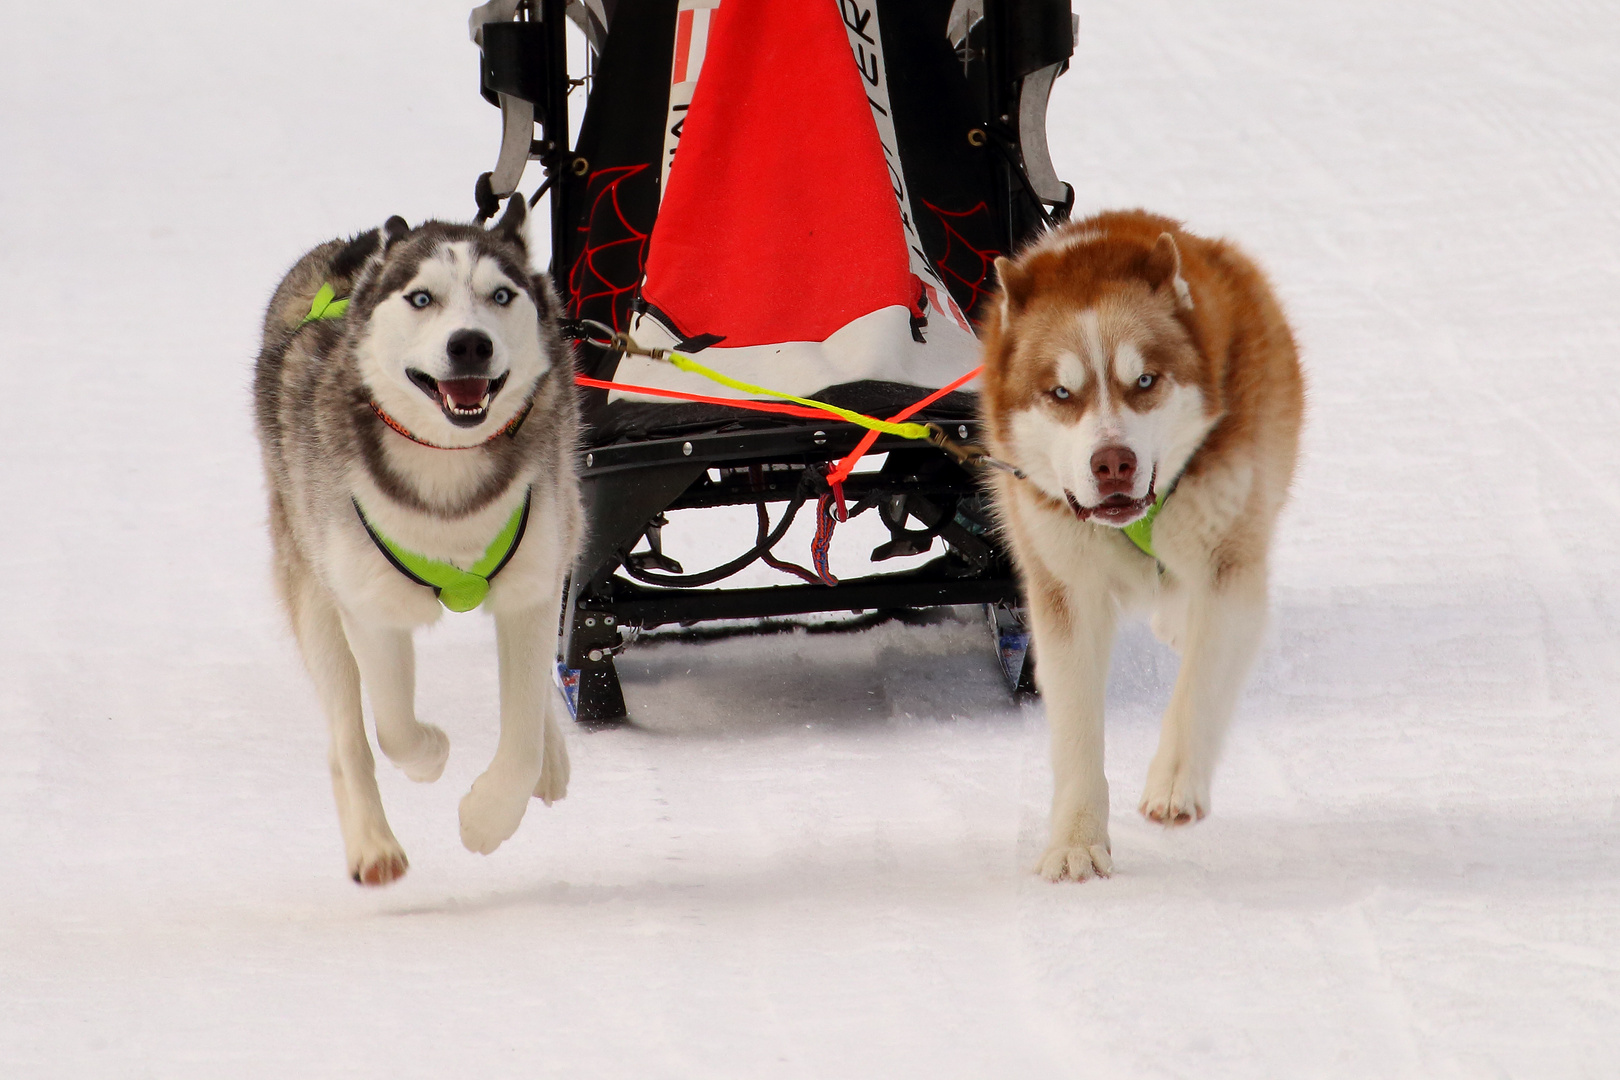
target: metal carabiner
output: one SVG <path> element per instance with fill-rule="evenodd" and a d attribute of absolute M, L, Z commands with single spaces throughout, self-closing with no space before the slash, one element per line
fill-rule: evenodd
<path fill-rule="evenodd" d="M 603 349 L 616 349 L 619 345 L 618 339 L 622 336 L 611 327 L 597 320 L 581 319 L 574 324 L 581 329 L 576 339 Z"/>
<path fill-rule="evenodd" d="M 973 467 L 991 467 L 1010 474 L 1019 479 L 1026 479 L 1025 474 L 1015 466 L 992 457 L 982 448 L 976 445 L 960 443 L 950 438 L 938 423 L 930 423 L 926 425 L 929 432 L 929 442 L 950 455 L 960 463 Z"/>
<path fill-rule="evenodd" d="M 597 347 L 627 355 L 637 355 L 657 361 L 668 360 L 669 350 L 658 348 L 649 348 L 638 345 L 627 333 L 615 330 L 611 327 L 597 320 L 581 319 L 576 324 L 587 332 L 579 339 Z"/>

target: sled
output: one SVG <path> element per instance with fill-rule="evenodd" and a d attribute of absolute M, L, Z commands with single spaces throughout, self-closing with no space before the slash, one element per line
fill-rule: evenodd
<path fill-rule="evenodd" d="M 530 161 L 542 165 L 551 225 L 550 270 L 572 325 L 587 435 L 579 458 L 589 527 L 563 611 L 558 679 L 579 722 L 614 722 L 627 714 L 613 660 L 641 630 L 833 612 L 895 613 L 975 604 L 984 608 L 1010 687 L 1034 689 L 1013 568 L 993 529 L 979 470 L 927 442 L 862 427 L 783 402 L 804 397 L 885 421 L 935 397 L 898 426 L 925 425 L 942 440 L 970 448 L 980 432 L 972 383 L 939 396 L 977 366 L 976 325 L 994 283 L 993 261 L 1051 222 L 1067 219 L 1074 190 L 1057 178 L 1046 149 L 1045 114 L 1050 89 L 1072 54 L 1075 25 L 1066 0 L 497 0 L 473 11 L 485 97 L 501 109 L 503 137 L 496 165 L 476 185 L 482 218 L 517 190 Z M 661 550 L 670 511 L 753 506 L 758 529 L 705 568 L 688 570 Z M 872 552 L 873 573 L 838 580 L 826 565 L 824 539 L 843 521 L 869 511 L 879 515 L 890 537 Z M 809 558 L 777 549 L 792 521 L 813 513 L 818 535 Z M 760 560 L 786 574 L 783 585 L 724 589 L 722 582 Z M 657 360 L 666 349 L 731 380 L 722 386 Z M 584 32 L 583 69 L 569 69 L 567 19 Z M 884 573 L 887 560 L 932 553 L 924 564 Z M 878 468 L 847 468 L 859 445 Z M 582 109 L 577 138 L 569 145 L 570 107 Z"/>

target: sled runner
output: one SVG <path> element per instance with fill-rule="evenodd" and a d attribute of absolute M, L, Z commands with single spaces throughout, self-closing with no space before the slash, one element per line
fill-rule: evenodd
<path fill-rule="evenodd" d="M 842 611 L 900 611 L 985 604 L 1011 684 L 1032 688 L 1012 568 L 992 529 L 977 470 L 916 436 L 918 430 L 970 447 L 978 431 L 972 381 L 952 391 L 978 364 L 974 328 L 993 283 L 993 261 L 1049 221 L 1066 219 L 1074 191 L 1056 177 L 1046 149 L 1045 110 L 1053 80 L 1067 68 L 1075 30 L 1064 0 L 498 0 L 473 11 L 486 97 L 501 108 L 504 135 L 496 167 L 477 184 L 481 216 L 517 190 L 528 161 L 542 163 L 552 229 L 551 274 L 573 321 L 587 435 L 581 458 L 589 538 L 570 585 L 558 672 L 579 721 L 612 721 L 626 714 L 613 659 L 635 632 L 665 625 Z M 661 551 L 669 511 L 752 505 L 758 528 L 708 568 L 689 570 Z M 891 537 L 872 552 L 873 574 L 838 580 L 826 565 L 826 547 L 840 522 L 873 510 Z M 715 586 L 760 561 L 798 583 L 731 589 Z M 799 514 L 815 515 L 816 539 L 808 558 L 776 547 Z M 808 399 L 892 424 L 875 432 L 795 400 Z M 566 18 L 585 32 L 585 69 L 568 69 Z M 885 560 L 934 552 L 933 559 L 906 571 L 882 573 Z M 569 147 L 569 104 L 584 107 L 577 140 Z M 851 471 L 859 454 L 885 455 L 880 468 Z M 685 371 L 657 358 L 666 350 L 691 360 Z"/>

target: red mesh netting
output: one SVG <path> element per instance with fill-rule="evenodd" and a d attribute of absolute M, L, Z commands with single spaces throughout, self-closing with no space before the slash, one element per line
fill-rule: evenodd
<path fill-rule="evenodd" d="M 988 206 L 982 201 L 970 210 L 959 212 L 946 211 L 922 199 L 924 206 L 938 218 L 946 236 L 946 247 L 934 263 L 942 275 L 959 283 L 968 290 L 969 300 L 961 307 L 971 317 L 983 295 L 990 290 L 994 260 L 1004 252 L 994 249 L 975 248 L 958 225 L 966 225 L 970 220 L 983 219 L 984 225 L 978 232 L 993 234 Z"/>
<path fill-rule="evenodd" d="M 617 331 L 628 326 L 631 302 L 643 275 L 649 234 L 631 225 L 620 202 L 619 188 L 625 181 L 649 168 L 646 164 L 602 169 L 587 179 L 586 201 L 589 208 L 584 225 L 579 228 L 586 241 L 568 274 L 570 312 L 576 317 L 591 317 L 610 324 Z"/>

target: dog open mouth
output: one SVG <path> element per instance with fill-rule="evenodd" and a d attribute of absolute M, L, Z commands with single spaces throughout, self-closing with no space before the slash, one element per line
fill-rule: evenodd
<path fill-rule="evenodd" d="M 452 424 L 465 428 L 477 426 L 487 417 L 490 404 L 506 383 L 509 372 L 494 379 L 478 378 L 462 378 L 437 380 L 416 369 L 409 369 L 406 374 L 425 394 L 435 401 Z"/>
<path fill-rule="evenodd" d="M 1141 518 L 1156 501 L 1156 468 L 1147 492 L 1141 499 L 1132 499 L 1121 493 L 1110 495 L 1094 506 L 1088 507 L 1081 505 L 1073 493 L 1065 489 L 1065 495 L 1071 509 L 1079 521 L 1093 521 L 1115 527 L 1123 527 Z"/>

